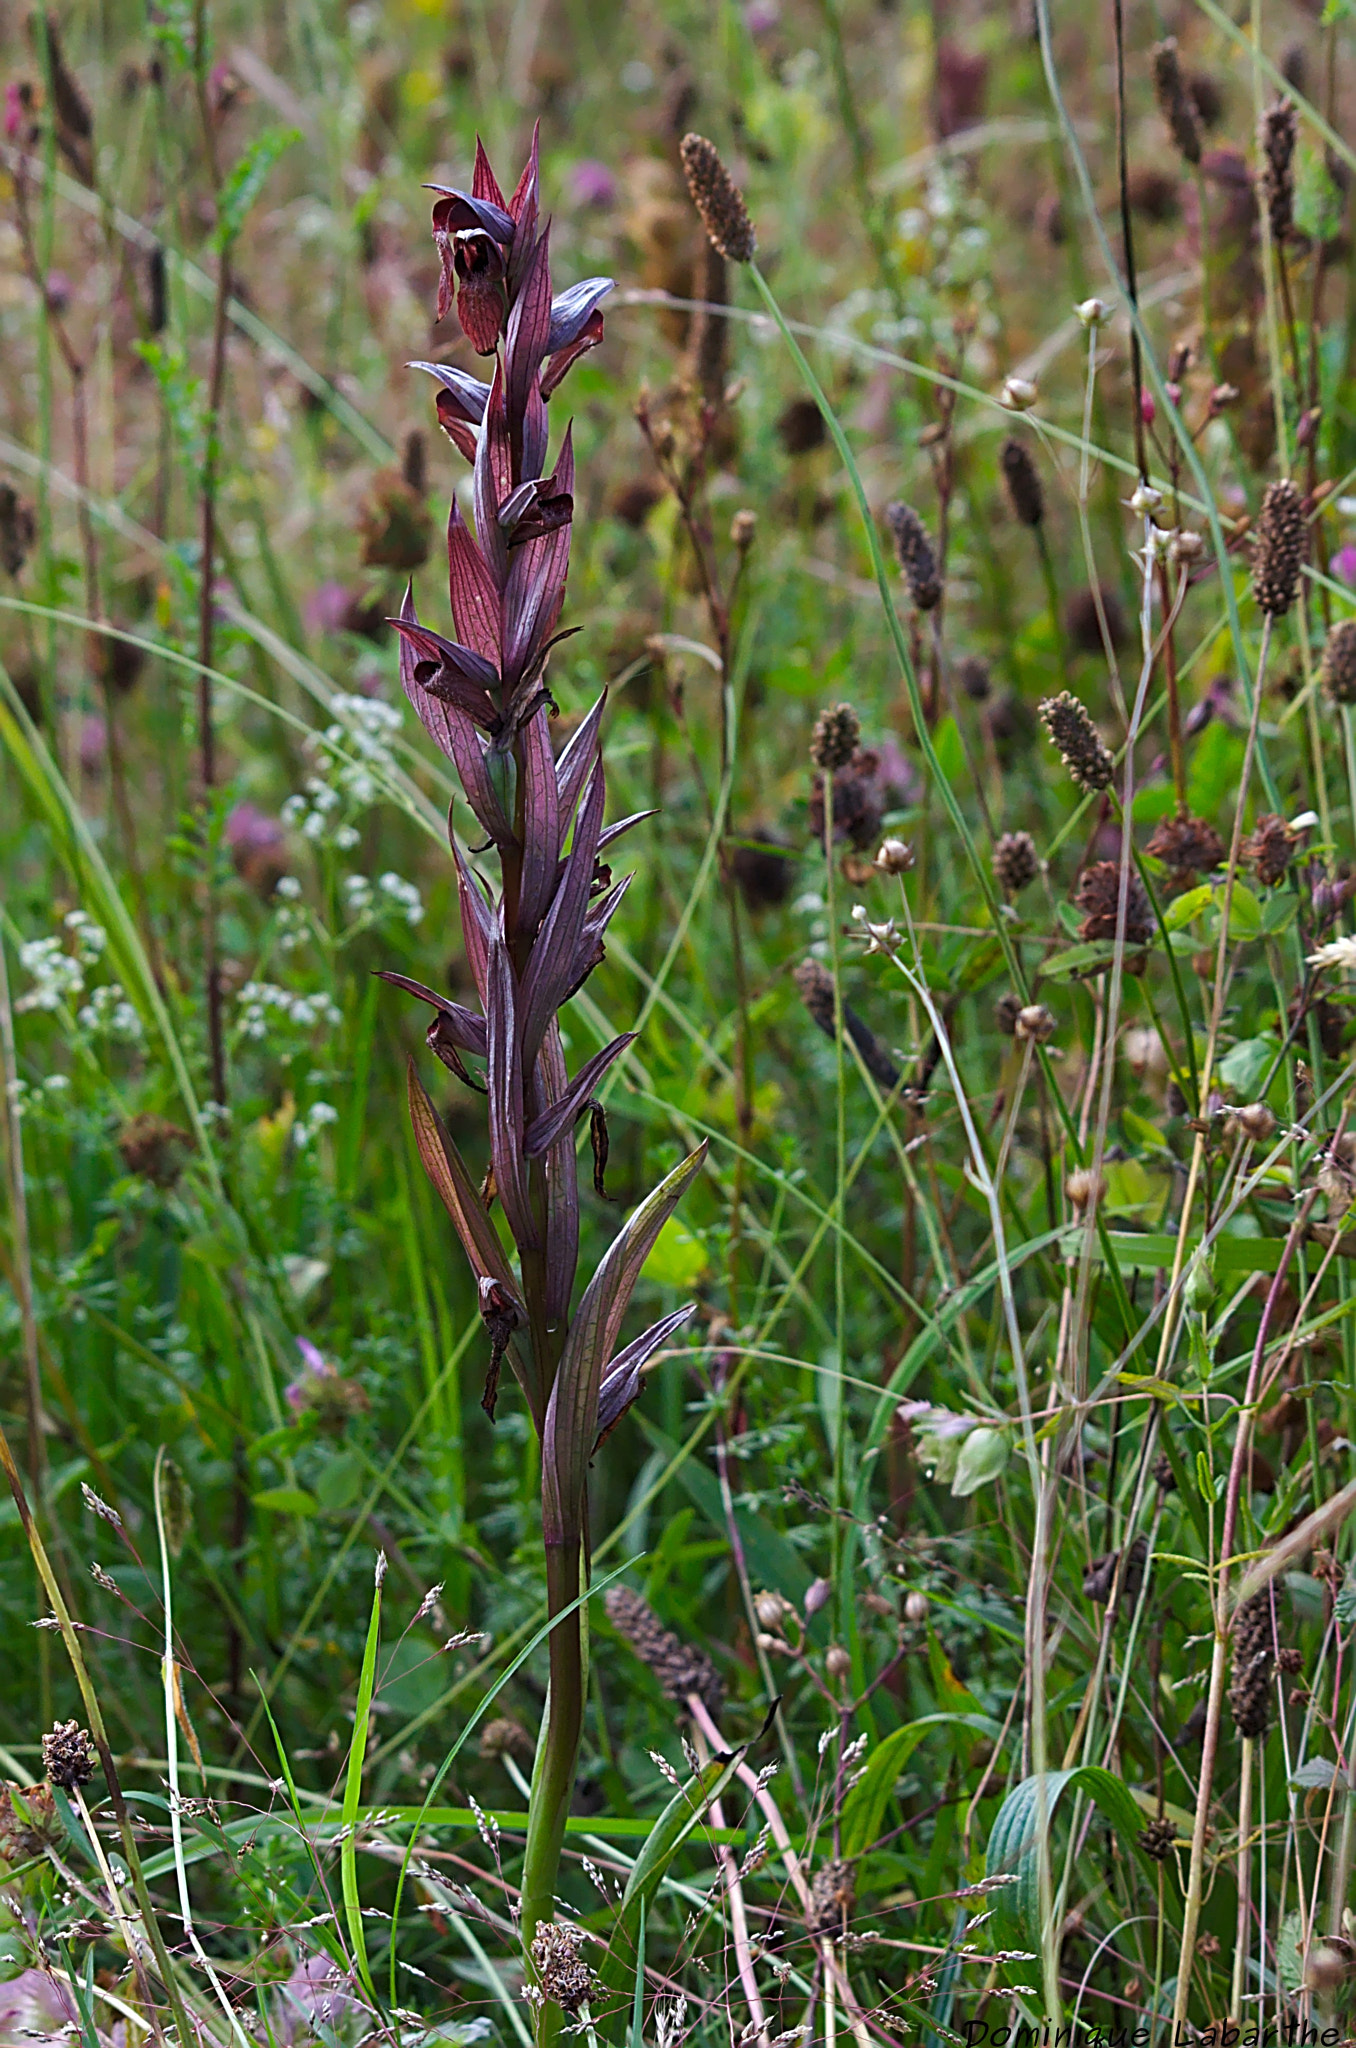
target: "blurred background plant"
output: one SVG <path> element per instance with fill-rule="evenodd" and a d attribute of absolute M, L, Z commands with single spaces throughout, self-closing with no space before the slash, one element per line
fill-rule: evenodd
<path fill-rule="evenodd" d="M 0 1411 L 12 1498 L 0 1513 L 0 2039 L 420 2042 L 590 2029 L 606 2039 L 937 2041 L 1053 2016 L 1073 2027 L 1348 2024 L 1354 1982 L 1350 1535 L 1356 1376 L 1350 1257 L 1356 518 L 1348 6 L 909 8 L 901 4 L 322 6 L 292 0 L 265 19 L 227 5 L 6 14 L 0 483 L 1 1033 L 5 1152 Z M 407 711 L 393 632 L 406 584 L 435 619 L 447 498 L 471 518 L 473 347 L 434 311 L 441 268 L 419 184 L 463 184 L 478 130 L 495 161 L 522 161 L 538 120 L 557 274 L 615 276 L 606 341 L 570 372 L 579 499 L 562 641 L 548 667 L 557 755 L 605 689 L 610 814 L 643 813 L 604 887 L 635 871 L 596 972 L 560 1013 L 569 1070 L 636 1028 L 608 1078 L 606 1199 L 582 1171 L 580 1264 L 591 1273 L 626 1214 L 704 1139 L 707 1163 L 644 1265 L 626 1338 L 696 1300 L 593 1468 L 589 1684 L 554 1926 L 528 2000 L 519 1940 L 525 1823 L 549 1669 L 536 1433 L 513 1390 L 485 1417 L 482 1309 L 406 1129 L 404 1068 L 424 1029 L 378 969 L 476 1004 L 445 846 L 454 780 Z M 435 1103 L 477 1179 L 491 1164 L 478 1102 L 450 1074 Z M 695 131 L 712 140 L 757 229 L 754 253 Z"/>

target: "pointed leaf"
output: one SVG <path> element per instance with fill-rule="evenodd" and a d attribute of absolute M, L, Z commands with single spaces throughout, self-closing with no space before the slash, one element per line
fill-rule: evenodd
<path fill-rule="evenodd" d="M 567 829 L 588 776 L 596 760 L 600 725 L 607 700 L 605 690 L 586 715 L 561 752 L 556 767 L 562 829 Z"/>
<path fill-rule="evenodd" d="M 528 672 L 557 625 L 563 604 L 569 563 L 571 527 L 567 524 L 514 552 L 505 588 L 504 677 L 510 689 Z M 572 497 L 574 484 L 572 430 L 567 427 L 554 475 L 557 494 Z"/>
<path fill-rule="evenodd" d="M 416 980 L 391 970 L 376 970 L 377 977 L 431 1005 L 448 1026 L 457 1045 L 463 1050 L 483 1057 L 487 1049 L 487 1033 L 485 1020 L 460 1004 L 439 994 Z"/>
<path fill-rule="evenodd" d="M 447 539 L 450 600 L 454 624 L 466 643 L 494 668 L 496 681 L 501 657 L 501 604 L 499 591 L 481 553 L 464 520 L 454 496 L 450 508 Z"/>
<path fill-rule="evenodd" d="M 529 718 L 523 729 L 523 849 L 518 916 L 520 930 L 535 934 L 556 887 L 561 837 L 558 791 L 546 711 L 544 704 Z"/>
<path fill-rule="evenodd" d="M 472 187 L 475 198 L 491 201 L 503 210 L 509 210 L 484 148 L 481 138 L 477 135 Z"/>
<path fill-rule="evenodd" d="M 600 852 L 638 824 L 659 814 L 657 809 L 652 808 L 632 814 L 604 829 L 600 836 L 599 847 Z"/>
<path fill-rule="evenodd" d="M 498 522 L 499 506 L 512 487 L 509 439 L 505 413 L 502 363 L 497 363 L 477 447 L 473 472 L 473 497 L 478 545 L 497 589 L 503 591 L 508 573 L 508 545 Z M 506 637 L 510 614 L 504 611 Z"/>
<path fill-rule="evenodd" d="M 526 477 L 540 476 L 545 453 L 545 412 L 539 397 L 535 415 L 530 412 L 529 399 L 536 391 L 539 369 L 547 348 L 551 319 L 549 229 L 541 234 L 529 257 L 509 317 L 505 344 L 506 398 L 511 437 L 519 462 L 518 473 Z"/>
<path fill-rule="evenodd" d="M 447 1210 L 468 1259 L 478 1278 L 492 1278 L 505 1288 L 518 1308 L 522 1309 L 522 1297 L 499 1238 L 466 1165 L 422 1085 L 411 1060 L 407 1068 L 410 1112 L 417 1145 L 426 1173 Z"/>
<path fill-rule="evenodd" d="M 478 881 L 467 865 L 449 828 L 449 837 L 458 876 L 458 891 L 464 944 L 474 981 L 483 1006 L 488 982 L 488 960 L 490 944 L 495 928 L 495 913 Z"/>
<path fill-rule="evenodd" d="M 530 1204 L 523 1148 L 525 1125 L 521 1052 L 517 1028 L 514 976 L 507 945 L 498 929 L 490 941 L 486 997 L 487 1051 L 490 1138 L 496 1188 L 512 1234 L 520 1250 L 536 1248 L 541 1242 Z"/>
<path fill-rule="evenodd" d="M 584 800 L 571 851 L 533 949 L 523 983 L 520 1008 L 524 1061 L 534 1061 L 548 1019 L 553 1016 L 568 984 L 589 899 L 605 800 L 604 775 L 599 763 Z"/>
<path fill-rule="evenodd" d="M 602 343 L 604 336 L 604 319 L 601 311 L 595 311 L 577 338 L 548 359 L 542 370 L 539 386 L 542 400 L 545 405 L 578 359 Z"/>
<path fill-rule="evenodd" d="M 644 1384 L 643 1368 L 653 1355 L 695 1312 L 696 1304 L 691 1303 L 654 1323 L 606 1367 L 600 1384 L 596 1436 L 594 1452 L 639 1396 Z"/>
<path fill-rule="evenodd" d="M 546 1311 L 548 1324 L 554 1328 L 567 1319 L 578 1260 L 578 1172 L 572 1134 L 567 1132 L 546 1152 L 545 1165 L 547 1188 L 546 1231 Z M 545 1114 L 566 1091 L 567 1075 L 558 1022 L 553 1018 L 548 1026 L 533 1074 L 531 1094 L 534 1114 Z"/>
<path fill-rule="evenodd" d="M 640 1271 L 660 1231 L 706 1159 L 706 1140 L 642 1202 L 609 1248 L 584 1293 L 570 1329 L 548 1403 L 542 1449 L 542 1526 L 548 1540 L 575 1543 L 581 1534 L 586 1468 L 598 1431 L 599 1394 L 603 1365 L 613 1352 L 620 1325 Z"/>
<path fill-rule="evenodd" d="M 528 1158 L 537 1157 L 573 1126 L 586 1107 L 599 1082 L 615 1060 L 638 1035 L 634 1032 L 621 1035 L 586 1062 L 562 1095 L 550 1108 L 530 1123 L 525 1136 L 523 1150 Z"/>
<path fill-rule="evenodd" d="M 406 363 L 406 367 L 425 371 L 436 379 L 460 418 L 470 425 L 478 425 L 483 419 L 491 388 L 489 384 L 452 365 L 417 360 Z"/>
<path fill-rule="evenodd" d="M 494 202 L 441 184 L 426 183 L 424 189 L 441 195 L 433 210 L 434 233 L 446 236 L 477 231 L 489 235 L 505 249 L 512 243 L 515 224 L 505 209 Z"/>

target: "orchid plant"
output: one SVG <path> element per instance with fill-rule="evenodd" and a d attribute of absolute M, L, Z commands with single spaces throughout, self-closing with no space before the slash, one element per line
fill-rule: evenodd
<path fill-rule="evenodd" d="M 553 297 L 549 263 L 549 222 L 541 222 L 537 137 L 513 196 L 506 201 L 479 142 L 470 193 L 434 186 L 433 235 L 442 259 L 438 317 L 452 309 L 475 352 L 494 363 L 488 383 L 446 363 L 415 364 L 436 379 L 438 421 L 472 467 L 474 536 L 453 499 L 447 532 L 453 640 L 420 624 L 408 592 L 398 621 L 402 685 L 430 736 L 453 764 L 479 831 L 477 853 L 498 859 L 498 890 L 489 887 L 450 831 L 465 948 L 481 1006 L 477 1012 L 397 973 L 384 977 L 431 1006 L 428 1048 L 462 1082 L 485 1093 L 490 1170 L 479 1186 L 410 1064 L 409 1100 L 418 1150 L 476 1276 L 490 1352 L 482 1406 L 493 1420 L 503 1361 L 519 1384 L 540 1441 L 541 1508 L 550 1631 L 550 1691 L 534 1769 L 522 1889 L 521 1938 L 530 1976 L 534 1934 L 553 1919 L 556 1879 L 580 1745 L 587 1672 L 582 1600 L 588 1581 L 588 1469 L 597 1447 L 640 1393 L 646 1364 L 693 1311 L 681 1308 L 618 1348 L 627 1303 L 656 1236 L 701 1167 L 705 1146 L 688 1156 L 641 1204 L 611 1245 L 573 1308 L 580 1225 L 576 1126 L 589 1114 L 595 1184 L 601 1193 L 608 1140 L 598 1087 L 635 1035 L 618 1036 L 569 1075 L 558 1014 L 604 957 L 604 934 L 626 891 L 599 856 L 647 812 L 606 826 L 601 697 L 556 754 L 549 724 L 557 709 L 545 677 L 564 601 L 574 505 L 574 460 L 568 424 L 549 467 L 548 403 L 574 361 L 601 341 L 607 278 L 590 278 Z M 541 2031 L 558 2026 L 560 2013 L 541 2003 Z"/>

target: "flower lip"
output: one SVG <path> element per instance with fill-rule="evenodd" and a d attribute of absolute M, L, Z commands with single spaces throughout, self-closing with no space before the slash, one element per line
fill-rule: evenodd
<path fill-rule="evenodd" d="M 615 288 L 614 279 L 599 276 L 581 280 L 555 296 L 552 302 L 546 353 L 551 354 L 578 339 L 601 300 Z"/>

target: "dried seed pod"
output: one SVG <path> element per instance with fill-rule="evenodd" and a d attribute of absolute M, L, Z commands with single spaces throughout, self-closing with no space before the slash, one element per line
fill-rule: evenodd
<path fill-rule="evenodd" d="M 1033 1003 L 1021 1007 L 1016 1015 L 1012 1035 L 1020 1041 L 1041 1044 L 1046 1043 L 1052 1037 L 1056 1027 L 1055 1017 L 1046 1005 Z"/>
<path fill-rule="evenodd" d="M 1269 1591 L 1265 1590 L 1238 1605 L 1233 1620 L 1233 1673 L 1228 1696 L 1231 1715 L 1240 1735 L 1255 1740 L 1265 1735 L 1269 1716 L 1271 1679 L 1273 1666 L 1272 1627 Z"/>
<path fill-rule="evenodd" d="M 1177 40 L 1170 36 L 1154 46 L 1151 58 L 1155 96 L 1174 143 L 1185 162 L 1194 167 L 1201 162 L 1201 141 L 1198 114 L 1181 69 Z"/>
<path fill-rule="evenodd" d="M 1158 1862 L 1167 1862 L 1172 1856 L 1175 1848 L 1177 1833 L 1174 1823 L 1162 1816 L 1147 1825 L 1138 1838 L 1139 1847 L 1151 1859 Z"/>
<path fill-rule="evenodd" d="M 1262 192 L 1267 211 L 1271 236 L 1276 243 L 1282 243 L 1291 232 L 1293 224 L 1294 180 L 1293 159 L 1297 136 L 1297 118 L 1294 106 L 1289 100 L 1280 100 L 1266 110 L 1262 117 L 1259 140 L 1262 154 Z"/>
<path fill-rule="evenodd" d="M 883 840 L 875 858 L 875 866 L 884 873 L 897 876 L 909 871 L 915 864 L 914 850 L 904 841 L 894 837 Z"/>
<path fill-rule="evenodd" d="M 1322 656 L 1321 673 L 1323 684 L 1329 698 L 1335 704 L 1356 704 L 1356 619 L 1345 619 L 1332 626 L 1327 635 Z"/>
<path fill-rule="evenodd" d="M 1273 618 L 1284 615 L 1293 603 L 1307 551 L 1307 528 L 1301 496 L 1292 482 L 1280 478 L 1267 486 L 1258 520 L 1252 565 L 1254 595 L 1260 611 Z"/>
<path fill-rule="evenodd" d="M 666 1696 L 680 1702 L 695 1694 L 715 1719 L 720 1713 L 724 1699 L 724 1683 L 709 1657 L 664 1628 L 647 1602 L 631 1589 L 618 1585 L 607 1592 L 604 1602 L 608 1618 L 657 1677 Z"/>
<path fill-rule="evenodd" d="M 1121 875 L 1119 861 L 1102 861 L 1091 864 L 1081 875 L 1074 900 L 1084 915 L 1079 936 L 1085 941 L 1115 940 L 1117 934 Z M 1156 928 L 1151 904 L 1143 884 L 1132 866 L 1127 876 L 1125 943 L 1128 950 L 1140 950 L 1152 940 Z"/>
<path fill-rule="evenodd" d="M 1043 489 L 1032 455 L 1025 442 L 1012 437 L 1004 441 L 1000 453 L 1000 462 L 1010 502 L 1016 519 L 1032 529 L 1041 525 L 1044 515 Z"/>
<path fill-rule="evenodd" d="M 992 860 L 993 870 L 996 880 L 1007 895 L 1014 896 L 1038 876 L 1039 864 L 1035 843 L 1030 834 L 1024 831 L 1003 833 L 994 845 Z"/>
<path fill-rule="evenodd" d="M 918 514 L 902 501 L 895 501 L 886 507 L 886 517 L 892 536 L 898 562 L 913 601 L 918 610 L 924 612 L 934 609 L 942 597 L 943 588 L 932 543 Z"/>
<path fill-rule="evenodd" d="M 749 263 L 756 250 L 756 234 L 743 197 L 713 143 L 699 134 L 688 132 L 680 143 L 680 156 L 688 188 L 710 242 L 728 262 Z"/>
<path fill-rule="evenodd" d="M 1086 793 L 1101 791 L 1110 785 L 1114 776 L 1114 762 L 1082 702 L 1066 691 L 1044 700 L 1039 704 L 1039 716 L 1075 783 Z"/>
<path fill-rule="evenodd" d="M 1205 821 L 1188 814 L 1162 819 L 1147 843 L 1146 852 L 1167 866 L 1175 883 L 1182 886 L 1199 873 L 1206 874 L 1219 867 L 1225 859 L 1225 848 L 1219 834 Z"/>
<path fill-rule="evenodd" d="M 816 720 L 811 740 L 810 755 L 815 765 L 832 774 L 850 762 L 858 747 L 860 736 L 860 720 L 854 707 L 845 701 L 824 709 Z"/>
<path fill-rule="evenodd" d="M 94 1776 L 96 1758 L 90 1734 L 73 1719 L 65 1723 L 56 1722 L 51 1731 L 43 1735 L 41 1745 L 45 1773 L 51 1784 L 68 1793 L 89 1783 Z"/>
<path fill-rule="evenodd" d="M 1000 1031 L 1007 1036 L 1015 1036 L 1017 1023 L 1024 1007 L 1021 998 L 1010 990 L 999 997 L 995 1006 L 995 1021 Z"/>
<path fill-rule="evenodd" d="M 1265 813 L 1258 817 L 1253 833 L 1240 843 L 1240 856 L 1251 868 L 1260 882 L 1267 886 L 1274 886 L 1284 878 L 1294 856 L 1296 836 L 1285 820 L 1276 814 Z M 1352 646 L 1356 652 L 1356 640 Z"/>

